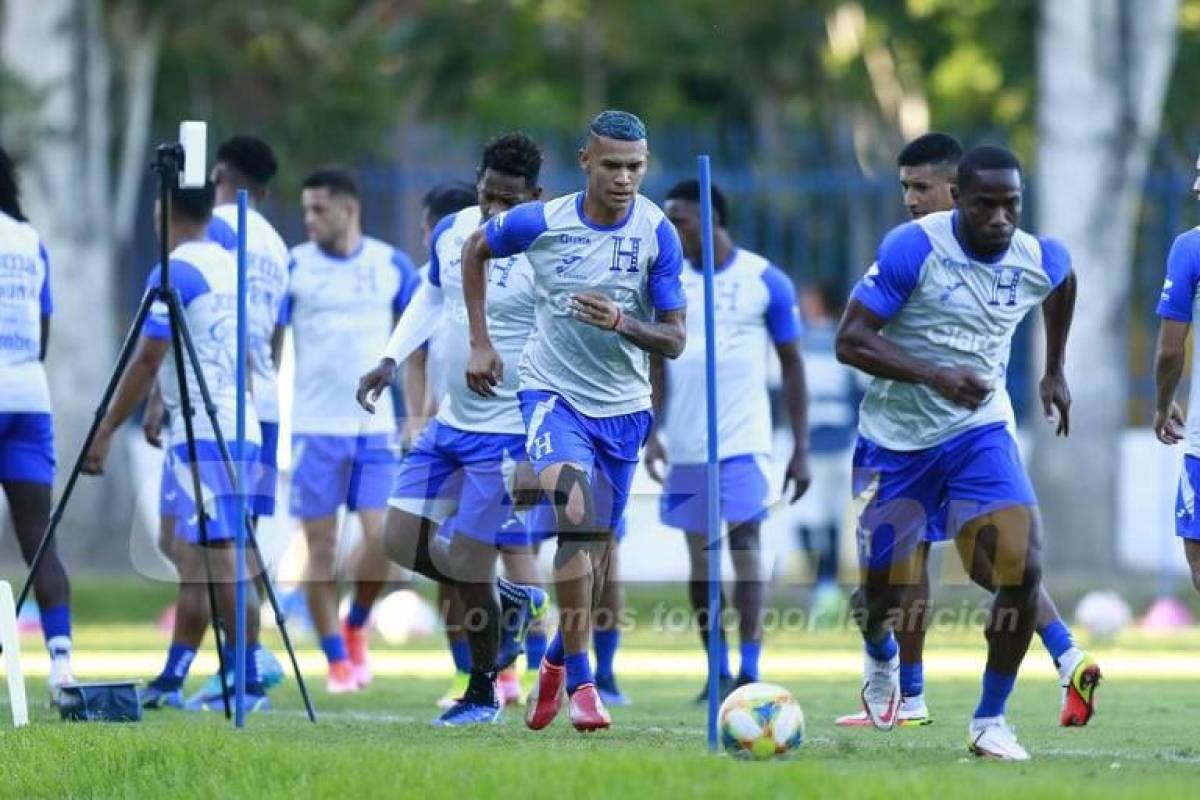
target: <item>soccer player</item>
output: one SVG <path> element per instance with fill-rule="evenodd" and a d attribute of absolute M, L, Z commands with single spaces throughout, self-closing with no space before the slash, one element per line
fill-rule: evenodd
<path fill-rule="evenodd" d="M 1193 369 L 1187 419 L 1173 398 L 1185 368 L 1187 338 L 1200 297 L 1200 226 L 1180 234 L 1174 241 L 1167 260 L 1166 276 L 1157 309 L 1161 321 L 1155 355 L 1157 392 L 1153 426 L 1157 439 L 1165 445 L 1174 445 L 1182 441 L 1185 449 L 1183 470 L 1180 479 L 1176 507 L 1176 533 L 1181 539 L 1194 586 L 1200 591 L 1200 526 L 1196 512 L 1196 495 L 1200 480 L 1200 370 Z M 1200 176 L 1191 188 L 1200 197 Z M 1200 172 L 1200 158 L 1195 166 Z"/>
<path fill-rule="evenodd" d="M 232 546 L 237 526 L 243 523 L 240 506 L 190 363 L 184 354 L 189 399 L 195 410 L 192 421 L 202 498 L 196 498 L 174 358 L 167 306 L 161 300 L 151 308 L 135 350 L 83 463 L 85 474 L 101 474 L 114 434 L 145 398 L 158 375 L 164 401 L 171 414 L 170 446 L 164 459 L 160 504 L 164 527 L 171 526 L 183 544 L 175 548 L 181 586 L 177 602 L 179 623 L 163 669 L 142 694 L 146 707 L 182 706 L 181 688 L 196 652 L 194 643 L 202 640 L 208 614 L 188 606 L 206 602 L 206 583 L 209 563 L 230 659 L 235 635 L 235 551 Z M 206 237 L 214 202 L 213 184 L 186 190 L 173 185 L 168 226 L 171 284 L 178 292 L 223 436 L 235 429 L 236 399 L 236 262 L 226 250 Z M 264 710 L 270 707 L 258 669 L 258 617 L 248 613 L 247 631 L 246 710 Z M 246 397 L 247 451 L 233 456 L 257 463 L 260 430 L 250 389 Z M 147 278 L 147 292 L 160 285 L 161 264 Z M 207 542 L 201 541 L 198 512 L 207 517 Z"/>
<path fill-rule="evenodd" d="M 440 583 L 447 583 L 460 595 L 470 651 L 470 677 L 464 694 L 434 722 L 446 726 L 494 723 L 502 708 L 496 694 L 497 672 L 516 660 L 529 619 L 545 613 L 545 593 L 503 582 L 498 598 L 495 573 L 498 547 L 528 541 L 524 529 L 513 532 L 503 529 L 526 485 L 537 489 L 524 454 L 524 426 L 516 400 L 516 380 L 511 380 L 490 396 L 482 397 L 469 390 L 465 378 L 468 357 L 467 316 L 463 298 L 462 243 L 483 223 L 498 213 L 539 197 L 542 156 L 535 142 L 520 133 L 496 137 L 484 148 L 478 172 L 478 204 L 441 219 L 433 231 L 429 278 L 399 322 L 378 365 L 361 378 L 357 398 L 368 411 L 395 378 L 397 367 L 439 321 L 447 327 L 441 354 L 447 385 L 436 416 L 402 461 L 389 504 L 385 538 L 392 559 Z M 491 289 L 486 310 L 499 347 L 510 359 L 520 356 L 533 327 L 534 274 L 526 257 L 516 255 L 497 259 L 486 266 Z M 454 527 L 444 537 L 436 534 L 452 514 Z M 511 610 L 502 626 L 501 598 Z"/>
<path fill-rule="evenodd" d="M 395 425 L 390 394 L 381 399 L 381 413 L 365 418 L 353 401 L 357 375 L 369 370 L 386 341 L 395 317 L 401 313 L 420 280 L 406 253 L 362 233 L 359 186 L 350 173 L 340 168 L 325 168 L 312 173 L 302 184 L 302 203 L 309 242 L 293 248 L 284 321 L 292 326 L 296 361 L 293 415 L 293 471 L 290 504 L 292 514 L 302 522 L 309 549 L 305 583 L 310 613 L 328 663 L 327 689 L 334 694 L 357 692 L 372 680 L 367 660 L 366 624 L 372 606 L 386 583 L 386 562 L 381 540 L 383 518 L 396 464 L 392 448 Z M 343 506 L 358 515 L 364 538 L 349 571 L 355 583 L 353 602 L 340 631 L 337 616 L 338 597 L 335 570 L 338 510 Z"/>
<path fill-rule="evenodd" d="M 725 196 L 713 185 L 714 290 L 717 334 L 719 497 L 721 519 L 728 524 L 728 543 L 735 571 L 734 604 L 739 620 L 740 667 L 736 680 L 731 676 L 724 629 L 720 630 L 722 694 L 759 679 L 765 580 L 761 558 L 760 525 L 767 515 L 770 489 L 771 417 L 767 385 L 767 347 L 772 343 L 781 365 L 784 399 L 793 436 L 793 451 L 786 468 L 783 489 L 793 503 L 808 489 L 809 479 L 804 365 L 797 343 L 800 332 L 794 287 L 788 275 L 765 258 L 736 245 L 727 228 L 729 210 Z M 663 524 L 685 531 L 690 563 L 689 597 L 705 644 L 709 627 L 707 589 L 707 453 L 705 437 L 697 435 L 698 421 L 703 420 L 706 378 L 700 189 L 697 180 L 684 180 L 667 192 L 665 212 L 677 231 L 688 263 L 681 280 L 689 308 L 688 348 L 678 359 L 665 365 L 662 356 L 651 357 L 658 379 L 656 407 L 666 413 L 658 422 L 664 433 L 665 447 L 652 430 L 644 457 L 650 477 L 664 484 L 660 513 Z M 663 463 L 670 463 L 665 477 L 659 472 Z M 696 700 L 707 698 L 707 686 Z"/>
<path fill-rule="evenodd" d="M 529 203 L 497 216 L 470 236 L 463 248 L 463 283 L 472 344 L 466 382 L 476 393 L 491 397 L 510 377 L 513 364 L 496 349 L 486 312 L 487 260 L 525 253 L 533 268 L 536 296 L 536 326 L 518 367 L 519 399 L 527 430 L 526 449 L 553 508 L 558 542 L 554 571 L 561 624 L 540 666 L 538 682 L 527 701 L 526 724 L 535 730 L 548 726 L 559 710 L 564 689 L 570 697 L 570 719 L 577 730 L 607 728 L 612 722 L 596 690 L 589 659 L 591 614 L 603 589 L 615 529 L 623 514 L 639 452 L 652 423 L 648 358 L 651 353 L 677 358 L 684 349 L 686 300 L 680 283 L 682 257 L 677 233 L 659 208 L 637 192 L 649 164 L 645 125 L 636 116 L 622 111 L 604 111 L 591 121 L 579 157 L 587 189 L 546 203 Z"/>
<path fill-rule="evenodd" d="M 864 708 L 877 729 L 890 730 L 896 724 L 902 697 L 897 643 L 891 628 L 904 602 L 904 586 L 920 579 L 919 552 L 926 526 L 935 525 L 965 539 L 966 566 L 976 551 L 991 551 L 996 590 L 991 616 L 985 629 L 989 649 L 981 699 L 968 726 L 970 749 L 974 754 L 1006 760 L 1029 759 L 1003 714 L 1035 626 L 1041 573 L 1040 533 L 1035 496 L 1012 436 L 1013 413 L 1004 382 L 1013 331 L 1033 305 L 1042 305 L 1046 331 L 1046 370 L 1038 388 L 1047 418 L 1058 412 L 1057 434 L 1069 433 L 1070 396 L 1063 371 L 1066 341 L 1074 306 L 1075 280 L 1066 250 L 1056 240 L 1036 237 L 1018 229 L 1023 193 L 1022 170 L 1014 154 L 1000 147 L 981 146 L 966 153 L 957 167 L 956 210 L 930 214 L 894 229 L 882 241 L 876 259 L 856 287 L 837 334 L 838 359 L 874 376 L 862 405 L 853 465 L 853 490 L 859 515 L 862 613 L 858 617 L 865 644 Z"/>
<path fill-rule="evenodd" d="M 0 479 L 23 558 L 30 562 L 48 525 L 51 511 L 55 465 L 52 410 L 48 382 L 44 366 L 53 306 L 47 252 L 39 236 L 22 212 L 16 168 L 8 154 L 0 147 Z M 67 574 L 51 542 L 34 577 L 34 592 L 40 611 L 43 634 L 51 661 L 48 687 L 52 702 L 58 703 L 61 686 L 72 682 L 70 590 Z"/>
<path fill-rule="evenodd" d="M 930 604 L 929 550 L 932 544 L 954 537 L 941 525 L 928 525 L 917 551 L 918 580 L 905 588 L 904 617 L 895 634 L 899 648 L 902 703 L 897 715 L 897 725 L 926 725 L 933 721 L 924 698 L 923 654 Z M 962 156 L 961 145 L 948 134 L 934 132 L 919 137 L 908 144 L 897 157 L 905 206 L 911 218 L 917 220 L 929 214 L 953 210 L 955 203 L 956 168 Z M 1101 676 L 1099 667 L 1091 657 L 1074 643 L 1073 637 L 1043 583 L 1038 592 L 1037 632 L 1054 663 L 1063 692 L 1058 722 L 1063 726 L 1086 725 L 1094 712 L 1094 694 Z M 954 540 L 964 564 L 969 564 L 972 580 L 987 591 L 994 592 L 993 563 L 984 550 L 968 553 L 969 539 L 958 536 Z M 871 722 L 865 711 L 838 719 L 838 724 L 845 726 L 870 726 Z"/>

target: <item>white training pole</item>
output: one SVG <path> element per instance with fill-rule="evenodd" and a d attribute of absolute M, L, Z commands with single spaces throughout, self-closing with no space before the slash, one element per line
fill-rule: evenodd
<path fill-rule="evenodd" d="M 3 647 L 8 690 L 14 728 L 28 725 L 28 709 L 24 681 L 20 661 L 20 647 L 14 600 L 11 585 L 5 581 L 0 581 L 0 643 Z"/>

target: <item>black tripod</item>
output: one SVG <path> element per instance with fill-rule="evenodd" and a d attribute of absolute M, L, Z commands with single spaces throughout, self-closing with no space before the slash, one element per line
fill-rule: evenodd
<path fill-rule="evenodd" d="M 177 180 L 184 161 L 184 147 L 177 143 L 158 146 L 153 168 L 159 179 L 160 215 L 160 254 L 161 278 L 159 286 L 147 292 L 122 345 L 116 364 L 62 494 L 51 515 L 48 526 L 30 563 L 30 572 L 15 605 L 18 614 L 26 600 L 41 562 L 61 520 L 96 434 L 133 352 L 143 325 L 154 303 L 161 302 L 167 306 L 175 371 L 179 389 L 180 413 L 184 423 L 186 444 L 199 528 L 199 545 L 202 549 L 213 633 L 217 650 L 225 718 L 231 717 L 230 688 L 227 684 L 221 621 L 208 550 L 208 515 L 205 508 L 193 422 L 195 411 L 191 401 L 185 358 L 190 365 L 231 486 L 240 491 L 230 451 L 220 428 L 217 409 L 208 388 L 188 325 L 180 295 L 170 282 L 170 250 L 168 232 L 171 182 Z M 246 541 L 254 557 L 261 585 L 274 613 L 278 629 L 288 654 L 309 720 L 316 722 L 315 713 L 286 626 L 286 617 L 279 604 L 256 539 L 252 521 L 248 515 L 241 522 L 246 528 Z M 237 553 L 235 557 L 244 558 L 245 553 Z"/>

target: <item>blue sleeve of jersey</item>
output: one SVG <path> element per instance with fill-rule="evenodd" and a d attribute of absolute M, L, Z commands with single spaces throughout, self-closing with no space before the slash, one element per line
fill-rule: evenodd
<path fill-rule="evenodd" d="M 680 241 L 673 225 L 665 218 L 657 225 L 656 232 L 658 254 L 649 271 L 648 287 L 652 304 L 656 311 L 669 311 L 681 309 L 687 305 L 680 278 L 683 261 Z"/>
<path fill-rule="evenodd" d="M 295 258 L 291 258 L 288 264 L 289 284 L 289 291 L 283 295 L 281 300 L 277 318 L 276 325 L 281 326 L 286 326 L 290 324 L 292 305 L 292 296 L 290 291 L 291 283 L 291 277 L 296 266 Z"/>
<path fill-rule="evenodd" d="M 51 315 L 53 311 L 53 300 L 51 287 L 50 270 L 50 263 L 47 250 L 44 245 L 39 243 L 39 254 L 44 266 L 44 278 L 40 294 L 40 308 L 42 317 L 47 317 Z"/>
<path fill-rule="evenodd" d="M 1167 259 L 1167 272 L 1157 309 L 1157 314 L 1164 319 L 1190 323 L 1193 319 L 1193 305 L 1200 273 L 1200 232 L 1192 230 L 1179 236 L 1175 239 Z"/>
<path fill-rule="evenodd" d="M 878 250 L 876 261 L 867 271 L 850 296 L 861 303 L 878 316 L 886 320 L 894 316 L 904 305 L 919 279 L 922 267 L 932 250 L 931 242 L 923 229 L 915 223 L 906 223 L 892 230 L 883 240 Z"/>
<path fill-rule="evenodd" d="M 440 287 L 440 263 L 437 250 L 438 242 L 441 236 L 453 225 L 457 211 L 442 218 L 434 228 L 431 235 L 430 254 L 430 267 L 428 273 L 429 282 L 434 286 Z"/>
<path fill-rule="evenodd" d="M 768 304 L 765 314 L 766 324 L 774 345 L 781 345 L 794 341 L 800 337 L 801 330 L 794 286 L 787 274 L 774 265 L 768 265 L 761 277 L 768 290 Z"/>
<path fill-rule="evenodd" d="M 1059 240 L 1048 237 L 1040 237 L 1039 241 L 1042 249 L 1042 262 L 1043 268 L 1052 283 L 1052 287 L 1057 288 L 1071 271 L 1071 257 L 1065 247 Z"/>
<path fill-rule="evenodd" d="M 543 202 L 532 202 L 519 205 L 490 219 L 485 226 L 485 234 L 493 257 L 505 257 L 515 255 L 526 251 L 540 235 L 548 229 Z"/>
<path fill-rule="evenodd" d="M 237 247 L 237 232 L 225 220 L 213 215 L 207 228 L 206 235 L 209 240 L 219 245 L 226 250 L 235 251 Z"/>
<path fill-rule="evenodd" d="M 420 284 L 421 277 L 407 254 L 403 250 L 395 249 L 392 258 L 392 264 L 400 272 L 400 281 L 398 289 L 393 299 L 392 306 L 393 312 L 397 317 L 402 313 L 412 298 Z"/>
<path fill-rule="evenodd" d="M 171 284 L 178 292 L 185 308 L 197 297 L 209 291 L 209 286 L 199 271 L 188 262 L 172 258 L 170 262 L 171 272 Z M 150 339 L 165 340 L 170 338 L 169 318 L 167 305 L 159 299 L 153 304 L 140 333 Z M 161 279 L 161 268 L 157 265 L 149 275 L 146 284 L 146 292 L 157 288 Z"/>

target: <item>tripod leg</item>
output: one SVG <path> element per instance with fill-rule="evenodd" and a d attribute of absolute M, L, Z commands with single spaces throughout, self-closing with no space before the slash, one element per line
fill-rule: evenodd
<path fill-rule="evenodd" d="M 253 524 L 248 516 L 243 522 L 246 527 L 248 544 L 260 569 L 259 579 L 273 611 L 277 627 L 293 668 L 298 687 L 310 721 L 316 722 L 315 712 L 286 625 L 286 617 L 279 604 L 267 568 L 257 541 Z M 197 386 L 214 434 L 231 485 L 235 487 L 235 491 L 240 491 L 231 453 L 221 430 L 216 406 L 213 401 L 206 382 L 199 368 L 199 360 L 186 321 L 180 316 L 181 323 L 179 327 L 188 358 L 194 369 L 197 379 Z M 176 298 L 175 303 L 181 304 Z M 244 553 L 237 556 L 244 557 Z"/>
<path fill-rule="evenodd" d="M 31 589 L 38 570 L 71 498 L 77 481 L 81 473 L 84 460 L 90 449 L 98 429 L 134 350 L 144 322 L 156 297 L 155 293 L 149 291 L 143 299 L 138 311 L 121 347 L 116 364 L 107 384 L 91 424 L 60 497 L 52 512 L 45 532 L 29 564 L 29 574 L 16 602 L 15 611 L 19 615 Z"/>
<path fill-rule="evenodd" d="M 176 374 L 178 379 L 181 417 L 184 423 L 186 444 L 192 481 L 199 531 L 199 545 L 202 551 L 215 645 L 217 649 L 223 706 L 226 719 L 231 719 L 231 707 L 227 682 L 223 640 L 221 632 L 223 623 L 213 581 L 208 534 L 208 517 L 205 508 L 198 453 L 193 422 L 194 409 L 191 403 L 183 351 L 182 330 L 186 330 L 186 319 L 183 312 L 183 306 L 176 291 L 172 289 L 165 296 L 168 307 Z M 198 359 L 192 359 L 192 365 L 198 384 L 203 386 L 203 377 Z"/>

